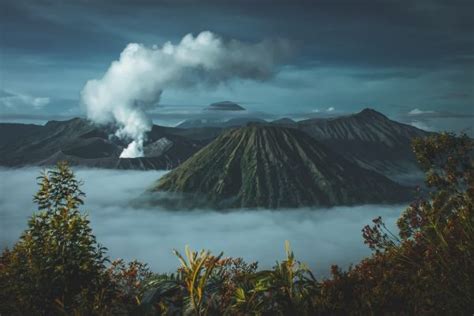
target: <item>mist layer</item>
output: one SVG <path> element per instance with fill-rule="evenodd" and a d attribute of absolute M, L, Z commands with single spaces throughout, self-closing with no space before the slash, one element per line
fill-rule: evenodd
<path fill-rule="evenodd" d="M 331 264 L 337 264 L 346 267 L 371 253 L 363 243 L 360 230 L 375 217 L 382 216 L 390 228 L 394 230 L 396 220 L 405 206 L 401 205 L 367 205 L 352 207 L 337 207 L 325 209 L 257 210 L 235 211 L 227 213 L 221 213 L 209 210 L 203 210 L 172 212 L 156 208 L 139 208 L 130 206 L 130 201 L 138 196 L 165 172 L 155 171 L 126 171 L 91 169 L 75 169 L 77 177 L 85 182 L 83 189 L 86 194 L 86 203 L 82 209 L 88 213 L 93 230 L 100 244 L 108 248 L 108 254 L 111 259 L 122 258 L 129 260 L 136 259 L 148 263 L 155 272 L 169 272 L 175 270 L 179 263 L 172 253 L 172 249 L 184 250 L 185 244 L 195 249 L 209 249 L 216 253 L 223 251 L 225 256 L 242 257 L 247 261 L 258 261 L 261 269 L 273 266 L 276 260 L 284 259 L 284 240 L 290 241 L 298 260 L 306 263 L 318 274 L 327 274 Z M 28 168 L 24 169 L 0 169 L 0 247 L 12 246 L 26 227 L 28 218 L 36 209 L 32 201 L 33 194 L 37 191 L 36 178 L 39 174 L 41 168 Z"/>

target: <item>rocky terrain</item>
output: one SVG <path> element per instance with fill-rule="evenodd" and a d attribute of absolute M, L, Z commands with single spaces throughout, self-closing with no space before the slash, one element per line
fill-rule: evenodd
<path fill-rule="evenodd" d="M 145 149 L 145 157 L 129 159 L 119 158 L 121 152 L 127 144 L 123 141 L 113 136 L 113 128 L 106 126 L 97 126 L 84 119 L 77 118 L 67 121 L 50 121 L 45 126 L 16 124 L 0 124 L 0 129 L 4 131 L 0 139 L 0 165 L 4 166 L 13 167 L 32 165 L 52 165 L 61 160 L 67 160 L 73 165 L 92 167 L 124 169 L 170 169 L 176 167 L 203 146 L 209 142 L 205 136 L 201 138 L 190 131 L 184 131 L 155 125 L 148 134 Z"/>

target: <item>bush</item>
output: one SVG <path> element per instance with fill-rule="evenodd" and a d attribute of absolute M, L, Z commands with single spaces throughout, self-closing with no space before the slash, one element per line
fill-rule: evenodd
<path fill-rule="evenodd" d="M 415 140 L 413 144 L 414 151 L 421 166 L 426 173 L 426 190 L 419 189 L 420 197 L 410 205 L 398 220 L 399 236 L 388 231 L 380 218 L 375 219 L 373 227 L 367 226 L 362 230 L 365 241 L 376 253 L 370 258 L 366 259 L 345 273 L 335 272 L 332 279 L 323 283 L 322 300 L 328 307 L 350 313 L 355 310 L 359 312 L 376 313 L 387 312 L 402 313 L 470 314 L 474 309 L 474 171 L 472 161 L 473 141 L 465 135 L 458 137 L 452 134 L 444 133 L 427 138 Z"/>
<path fill-rule="evenodd" d="M 84 193 L 79 189 L 80 183 L 76 179 L 66 163 L 59 163 L 56 169 L 46 171 L 38 178 L 40 189 L 33 199 L 38 205 L 38 212 L 29 219 L 27 228 L 11 251 L 5 251 L 2 255 L 2 266 L 1 273 L 2 283 L 9 296 L 9 300 L 5 302 L 9 305 L 7 310 L 11 313 L 49 315 L 63 311 L 69 314 L 74 310 L 79 310 L 89 313 L 94 312 L 95 304 L 94 300 L 99 296 L 104 282 L 103 274 L 106 260 L 103 248 L 98 245 L 89 225 L 87 217 L 81 214 L 78 208 L 83 202 Z"/>

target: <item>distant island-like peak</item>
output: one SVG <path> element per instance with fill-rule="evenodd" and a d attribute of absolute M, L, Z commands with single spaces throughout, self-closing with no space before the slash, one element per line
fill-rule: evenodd
<path fill-rule="evenodd" d="M 220 101 L 222 102 L 218 102 L 210 104 L 206 109 L 207 110 L 227 111 L 244 111 L 245 109 L 240 105 L 234 102 L 230 101 Z"/>

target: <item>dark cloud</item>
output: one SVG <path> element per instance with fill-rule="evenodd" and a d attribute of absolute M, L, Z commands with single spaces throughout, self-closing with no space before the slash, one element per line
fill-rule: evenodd
<path fill-rule="evenodd" d="M 412 79 L 417 78 L 423 75 L 424 71 L 419 69 L 391 70 L 390 69 L 381 71 L 377 69 L 367 69 L 360 73 L 356 73 L 352 75 L 355 79 L 356 78 L 369 81 L 378 81 L 392 79 Z"/>
<path fill-rule="evenodd" d="M 16 31 L 4 35 L 4 46 L 60 54 L 66 52 L 75 56 L 93 51 L 95 56 L 117 53 L 129 41 L 149 41 L 153 43 L 178 38 L 187 33 L 209 29 L 224 36 L 235 37 L 245 40 L 260 40 L 266 37 L 287 37 L 299 42 L 303 49 L 301 62 L 317 59 L 325 63 L 335 64 L 401 66 L 438 64 L 447 57 L 456 58 L 472 55 L 474 46 L 472 36 L 474 25 L 471 18 L 474 6 L 471 1 L 457 1 L 453 2 L 435 1 L 402 2 L 394 1 L 178 1 L 37 1 L 7 0 L 3 5 L 2 24 Z"/>
<path fill-rule="evenodd" d="M 1 90 L 0 88 L 0 98 L 2 98 L 2 99 L 7 97 L 11 97 L 15 96 L 15 95 L 11 93 L 4 90 Z"/>
<path fill-rule="evenodd" d="M 441 95 L 440 98 L 443 99 L 449 100 L 456 99 L 461 99 L 472 98 L 472 94 L 464 92 L 460 92 L 459 91 L 455 92 L 451 92 Z"/>
<path fill-rule="evenodd" d="M 163 97 L 163 102 L 173 104 L 206 104 L 216 99 L 247 99 L 255 104 L 254 110 L 274 113 L 309 112 L 314 108 L 334 107 L 348 111 L 355 111 L 367 106 L 379 107 L 384 113 L 395 114 L 421 106 L 441 110 L 462 113 L 474 104 L 474 96 L 469 92 L 474 84 L 474 23 L 472 17 L 474 2 L 465 0 L 377 1 L 324 0 L 320 1 L 249 1 L 245 0 L 211 1 L 175 1 L 121 0 L 117 1 L 3 0 L 0 12 L 1 35 L 0 66 L 2 70 L 2 85 L 7 89 L 27 95 L 46 95 L 53 101 L 57 98 L 78 100 L 79 93 L 87 80 L 101 77 L 111 63 L 130 42 L 161 45 L 167 41 L 176 42 L 186 34 L 209 30 L 223 37 L 256 43 L 266 39 L 284 38 L 290 40 L 297 53 L 289 62 L 291 66 L 282 70 L 281 75 L 266 83 L 236 84 L 230 88 L 201 92 L 197 90 L 169 91 Z"/>

